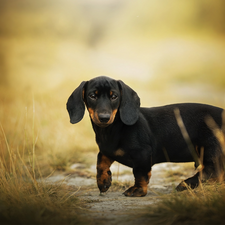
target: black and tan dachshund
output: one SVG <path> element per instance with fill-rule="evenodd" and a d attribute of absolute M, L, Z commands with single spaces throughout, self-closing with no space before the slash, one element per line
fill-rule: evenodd
<path fill-rule="evenodd" d="M 204 104 L 190 103 L 175 104 L 158 107 L 146 108 L 140 107 L 140 100 L 136 92 L 128 86 L 123 81 L 119 81 L 103 76 L 86 81 L 83 81 L 74 91 L 69 98 L 67 104 L 67 109 L 69 113 L 71 123 L 74 124 L 82 120 L 85 110 L 85 104 L 89 113 L 99 149 L 97 160 L 97 184 L 100 192 L 106 192 L 111 185 L 112 177 L 110 169 L 111 164 L 115 161 L 132 168 L 135 180 L 134 185 L 124 192 L 124 196 L 145 196 L 147 193 L 147 187 L 151 174 L 151 169 L 154 164 L 170 161 L 171 162 L 191 162 L 195 161 L 195 166 L 198 166 L 190 149 L 188 142 L 182 133 L 182 127 L 178 125 L 174 110 L 178 109 L 182 121 L 191 143 L 199 159 L 200 155 L 200 149 L 204 149 L 202 174 L 204 174 L 206 179 L 213 177 L 218 177 L 218 168 L 222 169 L 222 165 L 219 160 L 223 154 L 219 140 L 215 136 L 213 131 L 207 123 L 206 118 L 211 118 L 219 128 L 222 128 L 222 118 L 224 114 L 224 109 Z M 198 187 L 200 175 L 198 171 L 194 176 L 182 182 L 177 186 L 177 190 L 184 190 L 188 185 L 192 188 Z"/>

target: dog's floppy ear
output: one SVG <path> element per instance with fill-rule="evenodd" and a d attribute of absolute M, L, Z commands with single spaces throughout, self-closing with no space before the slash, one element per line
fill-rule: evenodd
<path fill-rule="evenodd" d="M 139 117 L 140 99 L 136 92 L 128 86 L 123 82 L 119 80 L 118 82 L 121 92 L 120 114 L 121 119 L 124 124 L 128 125 L 132 125 L 136 123 Z"/>
<path fill-rule="evenodd" d="M 74 91 L 69 98 L 67 102 L 67 108 L 70 118 L 70 122 L 73 124 L 78 123 L 83 118 L 85 110 L 85 106 L 83 98 L 84 96 L 85 86 L 86 82 L 84 80 Z"/>

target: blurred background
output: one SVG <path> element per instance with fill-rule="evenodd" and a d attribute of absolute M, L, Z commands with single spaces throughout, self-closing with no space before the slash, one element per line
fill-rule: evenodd
<path fill-rule="evenodd" d="M 184 1 L 176 0 L 142 0 L 138 1 L 132 0 L 24 0 L 16 1 L 0 0 L 0 96 L 1 154 L 5 154 L 7 147 L 4 138 L 4 132 L 12 149 L 28 156 L 27 162 L 34 148 L 42 168 L 64 169 L 74 162 L 94 163 L 96 156 L 97 148 L 87 113 L 83 121 L 75 125 L 70 124 L 65 104 L 70 94 L 82 81 L 101 75 L 109 76 L 115 79 L 121 79 L 135 90 L 141 99 L 142 106 L 153 106 L 178 102 L 200 102 L 225 107 L 225 0 L 195 0 Z"/>

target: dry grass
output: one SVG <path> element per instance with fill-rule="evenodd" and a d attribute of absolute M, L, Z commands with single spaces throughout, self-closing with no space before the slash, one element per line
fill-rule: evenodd
<path fill-rule="evenodd" d="M 114 191 L 112 192 L 119 191 L 124 191 L 126 190 L 133 185 L 133 182 L 129 181 L 122 181 L 124 182 L 116 181 L 112 181 L 112 186 L 110 187 L 110 191 Z"/>
<path fill-rule="evenodd" d="M 94 135 L 87 115 L 82 124 L 73 127 L 69 122 L 69 117 L 65 108 L 67 96 L 63 99 L 59 97 L 60 93 L 53 96 L 49 95 L 42 96 L 38 95 L 32 97 L 29 92 L 25 93 L 9 92 L 5 92 L 1 91 L 1 100 L 2 106 L 0 110 L 0 121 L 8 143 L 13 152 L 19 152 L 27 165 L 32 166 L 32 158 L 34 153 L 43 176 L 47 175 L 54 170 L 66 170 L 71 164 L 79 162 L 85 163 L 89 165 L 96 161 L 95 160 L 90 153 L 98 151 L 94 140 Z M 3 133 L 1 131 L 0 136 L 1 157 L 2 155 L 8 163 L 8 153 L 7 146 L 3 137 Z M 8 93 L 15 95 L 13 96 L 7 96 Z M 20 95 L 19 99 L 14 97 Z M 35 153 L 33 151 L 35 147 Z"/>
<path fill-rule="evenodd" d="M 1 127 L 1 146 L 5 145 L 6 151 L 0 158 L 0 220 L 2 224 L 78 224 L 87 224 L 88 220 L 84 219 L 79 214 L 84 213 L 84 209 L 81 209 L 81 205 L 75 196 L 77 189 L 75 188 L 69 188 L 60 184 L 54 185 L 46 184 L 42 179 L 36 180 L 36 171 L 38 171 L 40 176 L 41 172 L 38 166 L 38 161 L 35 152 L 35 140 L 34 138 L 33 146 L 30 150 L 30 154 L 28 158 L 30 159 L 29 163 L 26 162 L 27 157 L 21 155 L 18 148 L 15 150 L 12 149 L 7 139 L 2 126 Z M 23 152 L 25 156 L 27 154 Z"/>
<path fill-rule="evenodd" d="M 225 217 L 224 213 L 225 207 L 225 184 L 206 184 L 193 191 L 194 190 L 189 189 L 182 193 L 175 192 L 167 196 L 163 196 L 156 206 L 152 206 L 147 209 L 145 213 L 144 217 L 149 219 L 152 223 L 157 224 L 220 224 L 224 224 Z"/>

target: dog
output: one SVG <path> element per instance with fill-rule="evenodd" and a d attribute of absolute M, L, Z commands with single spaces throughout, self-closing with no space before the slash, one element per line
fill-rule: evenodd
<path fill-rule="evenodd" d="M 89 113 L 93 129 L 96 136 L 96 141 L 99 148 L 99 152 L 97 158 L 97 184 L 101 193 L 107 191 L 111 185 L 112 179 L 112 175 L 110 169 L 111 164 L 116 161 L 129 167 L 133 168 L 133 173 L 135 180 L 134 185 L 123 193 L 126 196 L 138 197 L 147 195 L 147 188 L 151 175 L 151 169 L 154 164 L 170 161 L 171 162 L 195 162 L 195 168 L 199 165 L 190 149 L 190 142 L 198 159 L 200 159 L 200 151 L 202 148 L 204 153 L 202 157 L 203 163 L 202 171 L 187 179 L 179 184 L 176 189 L 180 191 L 184 190 L 188 187 L 193 188 L 198 187 L 202 173 L 206 179 L 219 177 L 218 168 L 222 169 L 222 165 L 219 161 L 223 154 L 221 145 L 212 128 L 207 123 L 207 118 L 211 118 L 219 129 L 222 129 L 224 110 L 210 105 L 194 103 L 184 103 L 148 108 L 140 107 L 140 99 L 136 92 L 121 80 L 115 80 L 105 76 L 100 76 L 87 81 L 83 81 L 74 91 L 69 98 L 67 102 L 67 108 L 70 118 L 70 123 L 75 124 L 82 120 L 85 110 L 85 104 Z M 174 111 L 179 109 L 180 119 L 183 123 L 184 127 L 180 127 Z M 183 137 L 182 128 L 188 133 L 188 138 Z"/>

